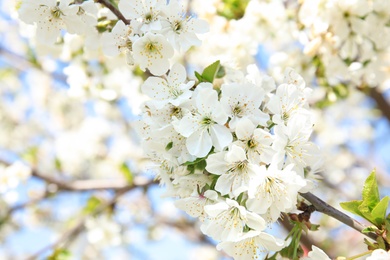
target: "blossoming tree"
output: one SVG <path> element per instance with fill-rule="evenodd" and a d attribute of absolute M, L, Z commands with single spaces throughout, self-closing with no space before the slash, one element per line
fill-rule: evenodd
<path fill-rule="evenodd" d="M 182 232 L 182 238 L 194 237 L 201 245 L 190 255 L 183 250 L 180 257 L 184 259 L 217 259 L 227 256 L 236 259 L 341 259 L 390 259 L 390 218 L 387 211 L 390 198 L 379 192 L 389 181 L 389 160 L 380 163 L 381 153 L 368 153 L 368 147 L 377 145 L 374 126 L 387 119 L 384 129 L 389 132 L 390 106 L 387 100 L 390 5 L 387 0 L 313 0 L 299 1 L 277 0 L 215 0 L 211 1 L 147 0 L 21 0 L 2 3 L 3 22 L 1 50 L 1 71 L 1 149 L 0 190 L 1 194 L 0 233 L 11 247 L 8 237 L 32 225 L 48 225 L 54 234 L 39 251 L 15 253 L 6 246 L 0 249 L 4 257 L 19 257 L 59 259 L 131 259 L 172 259 L 172 255 L 137 255 L 141 233 L 148 233 L 149 238 L 158 240 L 163 226 Z M 176 209 L 166 206 L 158 211 L 154 205 L 163 203 L 151 192 L 159 182 L 166 197 L 173 197 Z M 389 148 L 388 142 L 381 146 L 382 151 Z"/>

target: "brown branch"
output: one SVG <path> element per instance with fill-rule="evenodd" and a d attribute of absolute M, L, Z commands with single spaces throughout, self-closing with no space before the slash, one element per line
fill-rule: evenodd
<path fill-rule="evenodd" d="M 371 232 L 367 233 L 365 233 L 361 232 L 367 227 L 362 224 L 347 215 L 340 211 L 336 209 L 311 193 L 307 193 L 300 193 L 300 195 L 308 201 L 315 207 L 316 211 L 323 213 L 333 218 L 338 220 L 343 223 L 356 230 L 366 236 L 374 240 L 376 240 L 378 236 L 377 234 Z"/>
<path fill-rule="evenodd" d="M 30 60 L 25 57 L 11 51 L 5 47 L 1 45 L 0 46 L 0 54 L 5 60 L 5 62 L 9 63 L 13 68 L 21 72 L 23 72 L 27 70 L 28 69 L 33 68 L 38 70 L 50 76 L 56 80 L 62 83 L 66 83 L 66 79 L 65 75 L 59 73 L 46 71 L 37 63 Z"/>
<path fill-rule="evenodd" d="M 99 3 L 106 7 L 121 20 L 127 25 L 130 24 L 130 20 L 127 20 L 121 12 L 111 3 L 107 0 L 95 0 L 95 2 Z"/>
<path fill-rule="evenodd" d="M 33 168 L 31 170 L 31 175 L 44 181 L 49 184 L 54 184 L 57 189 L 64 191 L 79 191 L 106 190 L 110 189 L 111 190 L 118 190 L 126 188 L 132 187 L 133 185 L 124 180 L 118 179 L 109 179 L 107 180 L 103 179 L 81 180 L 72 181 L 68 182 L 65 180 L 61 180 L 55 177 L 53 177 L 47 174 L 44 174 Z M 143 185 L 149 181 L 145 178 L 141 177 L 134 177 L 134 185 L 138 186 Z M 4 160 L 0 159 L 0 163 L 4 164 L 8 166 L 12 164 Z M 157 183 L 156 181 L 152 184 Z"/>
<path fill-rule="evenodd" d="M 102 205 L 88 215 L 83 216 L 74 226 L 74 227 L 69 230 L 62 235 L 57 241 L 43 248 L 36 253 L 26 259 L 28 260 L 32 260 L 36 259 L 44 253 L 52 249 L 61 248 L 62 245 L 66 244 L 69 239 L 73 239 L 84 230 L 85 226 L 85 222 L 90 215 L 95 215 L 103 213 L 107 209 L 112 207 L 116 203 L 118 199 L 129 191 L 135 188 L 140 187 L 145 187 L 152 184 L 152 181 L 141 185 L 133 185 L 122 188 L 118 190 L 113 198 Z"/>
<path fill-rule="evenodd" d="M 377 88 L 370 88 L 369 93 L 370 96 L 375 100 L 377 107 L 387 119 L 390 124 L 390 105 L 383 95 L 383 94 L 379 92 Z"/>
<path fill-rule="evenodd" d="M 390 105 L 383 95 L 378 89 L 378 87 L 370 87 L 364 84 L 361 84 L 363 85 L 357 87 L 358 90 L 371 97 L 375 102 L 377 107 L 381 112 L 382 114 L 388 121 L 390 124 Z"/>
<path fill-rule="evenodd" d="M 41 173 L 34 169 L 32 171 L 32 176 L 41 179 L 47 183 L 56 185 L 58 189 L 62 190 L 73 191 L 80 191 L 101 190 L 105 190 L 110 189 L 117 190 L 129 187 L 129 183 L 123 180 L 80 180 L 69 182 L 63 181 L 51 176 L 45 175 Z"/>

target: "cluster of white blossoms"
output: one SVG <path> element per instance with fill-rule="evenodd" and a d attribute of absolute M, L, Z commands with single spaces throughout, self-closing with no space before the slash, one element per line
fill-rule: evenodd
<path fill-rule="evenodd" d="M 103 34 L 101 40 L 103 52 L 109 56 L 115 56 L 122 53 L 126 54 L 127 62 L 131 65 L 139 65 L 142 70 L 148 69 L 153 74 L 159 76 L 167 72 L 170 66 L 169 59 L 173 57 L 176 49 L 179 52 L 185 52 L 191 47 L 201 43 L 197 35 L 208 31 L 208 23 L 187 14 L 182 5 L 177 1 L 153 0 L 120 0 L 118 8 L 125 18 L 117 21 L 114 27 Z M 57 42 L 63 31 L 71 34 L 84 35 L 97 35 L 98 18 L 107 19 L 106 15 L 102 17 L 101 12 L 94 1 L 85 1 L 80 4 L 72 0 L 22 0 L 18 9 L 18 16 L 24 23 L 36 25 L 36 33 L 38 41 L 47 45 L 51 45 Z M 87 45 L 92 48 L 91 43 Z"/>
<path fill-rule="evenodd" d="M 21 182 L 26 181 L 31 175 L 31 169 L 24 164 L 18 161 L 8 166 L 0 166 L 0 194 L 3 194 L 10 190 L 11 190 L 17 187 L 20 183 Z"/>
<path fill-rule="evenodd" d="M 145 103 L 143 115 L 138 127 L 144 140 L 144 148 L 147 153 L 157 164 L 159 179 L 167 185 L 169 195 L 179 197 L 175 204 L 192 216 L 200 219 L 202 232 L 220 242 L 217 247 L 237 259 L 251 259 L 260 252 L 278 251 L 285 247 L 285 241 L 268 234 L 265 230 L 278 220 L 282 212 L 290 212 L 296 209 L 298 192 L 306 192 L 313 186 L 310 174 L 317 170 L 321 162 L 318 149 L 309 139 L 312 131 L 313 123 L 307 101 L 310 89 L 306 87 L 302 77 L 291 69 L 286 70 L 284 82 L 277 87 L 273 79 L 260 73 L 255 65 L 249 66 L 247 75 L 239 77 L 235 75 L 232 81 L 227 68 L 222 85 L 203 82 L 196 85 L 194 81 L 187 81 L 186 71 L 182 65 L 175 64 L 166 77 L 149 77 L 142 86 L 142 91 L 152 99 Z"/>
<path fill-rule="evenodd" d="M 172 1 L 158 0 L 146 1 L 142 0 L 130 1 L 120 0 L 118 8 L 129 20 L 128 24 L 122 21 L 118 21 L 110 33 L 106 33 L 102 38 L 103 42 L 103 51 L 108 55 L 117 55 L 120 53 L 125 53 L 129 64 L 138 64 L 142 70 L 148 69 L 152 74 L 160 76 L 167 72 L 170 66 L 169 60 L 174 54 L 174 50 L 181 51 L 186 51 L 192 46 L 198 45 L 202 42 L 198 39 L 197 34 L 208 32 L 208 25 L 205 21 L 197 19 L 191 16 L 187 16 L 183 8 L 178 1 Z"/>
<path fill-rule="evenodd" d="M 78 34 L 80 35 L 88 33 L 97 23 L 97 17 L 98 9 L 94 1 L 86 1 L 79 4 L 72 4 L 74 0 L 22 0 L 18 9 L 19 19 L 28 24 L 36 24 L 36 33 L 38 41 L 49 45 L 55 43 L 61 34 L 61 30 L 65 30 L 72 34 Z"/>
<path fill-rule="evenodd" d="M 390 29 L 389 25 L 390 17 L 390 3 L 386 0 L 355 0 L 351 1 L 347 0 L 325 0 L 313 0 L 308 1 L 304 1 L 299 10 L 299 21 L 304 25 L 308 38 L 308 42 L 304 42 L 304 53 L 310 56 L 318 56 L 325 69 L 326 76 L 332 85 L 341 82 L 351 81 L 354 85 L 359 85 L 363 83 L 374 87 L 384 81 L 384 66 L 387 66 L 386 59 L 390 42 Z"/>

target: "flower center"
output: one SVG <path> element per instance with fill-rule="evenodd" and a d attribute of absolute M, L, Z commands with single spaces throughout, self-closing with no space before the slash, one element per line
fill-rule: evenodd
<path fill-rule="evenodd" d="M 175 21 L 173 24 L 173 29 L 177 34 L 179 30 L 180 31 L 182 27 L 182 21 Z"/>
<path fill-rule="evenodd" d="M 249 139 L 247 142 L 247 144 L 248 148 L 253 149 L 257 147 L 258 143 L 253 139 Z"/>
<path fill-rule="evenodd" d="M 244 172 L 246 170 L 248 162 L 247 160 L 242 160 L 244 161 L 235 162 L 232 166 L 228 171 L 228 173 L 235 172 Z"/>
<path fill-rule="evenodd" d="M 182 119 L 182 109 L 179 107 L 173 107 L 171 110 L 171 117 L 174 116 L 180 119 L 181 117 Z"/>
<path fill-rule="evenodd" d="M 208 126 L 214 123 L 214 122 L 211 118 L 206 116 L 206 117 L 203 118 L 201 122 L 202 125 L 207 126 Z"/>
<path fill-rule="evenodd" d="M 247 105 L 245 104 L 241 106 L 239 101 L 233 108 L 232 111 L 233 116 L 241 117 L 244 113 L 245 108 Z"/>
<path fill-rule="evenodd" d="M 56 19 L 60 18 L 61 14 L 61 11 L 57 5 L 56 7 L 55 7 L 51 9 L 51 13 L 52 17 L 56 18 Z"/>

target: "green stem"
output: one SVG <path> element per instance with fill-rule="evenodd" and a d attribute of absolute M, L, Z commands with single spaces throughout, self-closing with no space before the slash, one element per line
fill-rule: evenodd
<path fill-rule="evenodd" d="M 357 255 L 350 257 L 346 258 L 346 260 L 353 260 L 364 256 L 372 253 L 372 250 L 365 252 L 358 255 Z"/>

